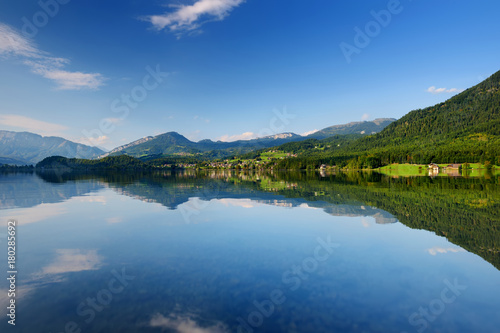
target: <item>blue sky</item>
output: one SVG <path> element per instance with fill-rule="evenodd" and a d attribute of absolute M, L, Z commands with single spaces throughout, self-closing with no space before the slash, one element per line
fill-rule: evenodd
<path fill-rule="evenodd" d="M 304 133 L 336 124 L 385 117 L 399 118 L 411 110 L 436 104 L 481 81 L 500 69 L 500 35 L 498 31 L 499 1 L 415 0 L 353 1 L 313 0 L 308 1 L 246 0 L 113 0 L 107 1 L 43 0 L 0 1 L 0 129 L 20 131 L 25 130 L 45 135 L 57 135 L 76 141 L 110 149 L 145 136 L 176 131 L 195 141 L 207 138 L 214 140 L 232 140 L 282 132 Z"/>

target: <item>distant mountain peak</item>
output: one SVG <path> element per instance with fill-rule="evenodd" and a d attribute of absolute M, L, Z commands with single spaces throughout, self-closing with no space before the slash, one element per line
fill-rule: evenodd
<path fill-rule="evenodd" d="M 104 151 L 98 148 L 70 141 L 60 137 L 52 136 L 43 136 L 29 132 L 17 132 L 0 130 L 0 158 L 8 163 L 21 164 L 35 164 L 47 157 L 57 155 L 72 158 L 95 158 L 104 153 Z"/>
<path fill-rule="evenodd" d="M 107 153 L 101 155 L 97 158 L 103 158 L 115 153 L 117 153 L 125 149 L 138 145 L 153 139 L 153 137 L 152 136 L 148 136 L 143 138 L 142 138 L 129 143 L 115 148 Z"/>
<path fill-rule="evenodd" d="M 161 134 L 159 134 L 154 137 L 163 136 L 171 136 L 182 137 L 186 138 L 184 136 L 175 131 L 168 131 L 170 132 L 166 132 Z"/>
<path fill-rule="evenodd" d="M 163 139 L 169 139 L 178 140 L 191 143 L 193 141 L 191 141 L 181 134 L 178 134 L 180 133 L 173 131 L 169 131 L 171 132 L 168 132 L 161 134 L 155 136 L 154 139 L 160 138 Z"/>
<path fill-rule="evenodd" d="M 398 119 L 392 118 L 376 118 L 378 119 L 374 119 L 372 122 L 378 125 L 383 124 L 381 123 L 386 122 L 388 121 L 393 122 L 397 120 Z"/>
<path fill-rule="evenodd" d="M 257 139 L 284 139 L 289 138 L 298 137 L 300 136 L 296 134 L 291 132 L 286 132 L 288 133 L 281 133 L 273 135 L 271 135 L 259 138 Z"/>
<path fill-rule="evenodd" d="M 311 138 L 322 139 L 336 135 L 357 134 L 373 134 L 377 133 L 381 131 L 390 124 L 397 120 L 393 118 L 378 118 L 371 121 L 361 121 L 351 122 L 346 124 L 342 124 L 330 126 L 325 128 L 321 130 L 308 135 L 307 138 Z"/>

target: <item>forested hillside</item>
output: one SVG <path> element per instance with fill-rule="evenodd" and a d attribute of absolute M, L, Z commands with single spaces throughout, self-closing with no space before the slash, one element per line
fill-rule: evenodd
<path fill-rule="evenodd" d="M 314 150 L 301 154 L 295 160 L 291 159 L 280 163 L 280 167 L 293 168 L 299 165 L 318 165 L 322 163 L 346 166 L 349 162 L 352 167 L 376 167 L 392 163 L 424 163 L 485 162 L 500 165 L 500 71 L 485 81 L 455 96 L 443 103 L 423 109 L 412 111 L 400 119 L 392 123 L 379 133 L 354 140 L 347 145 L 333 146 L 328 147 L 323 150 Z"/>
<path fill-rule="evenodd" d="M 46 158 L 37 164 L 36 167 L 38 169 L 67 171 L 78 170 L 89 170 L 87 171 L 96 170 L 146 170 L 151 168 L 151 166 L 133 157 L 125 155 L 113 156 L 92 160 L 71 158 L 71 159 L 59 156 L 54 156 Z"/>

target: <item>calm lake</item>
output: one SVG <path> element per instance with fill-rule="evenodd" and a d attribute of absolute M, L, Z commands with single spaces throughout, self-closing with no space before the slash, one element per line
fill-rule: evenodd
<path fill-rule="evenodd" d="M 9 277 L 7 262 L 7 222 L 16 219 L 15 327 L 8 323 L 10 282 L 4 278 L 0 281 L 1 332 L 178 332 L 182 333 L 265 332 L 499 332 L 500 322 L 500 190 L 498 177 L 466 178 L 438 177 L 391 178 L 377 174 L 259 173 L 214 172 L 210 173 L 179 172 L 151 174 L 0 174 L 0 255 L 4 277 Z"/>

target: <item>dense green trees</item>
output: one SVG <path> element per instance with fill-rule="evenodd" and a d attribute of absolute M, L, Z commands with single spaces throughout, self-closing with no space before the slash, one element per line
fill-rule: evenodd
<path fill-rule="evenodd" d="M 299 159 L 279 163 L 278 167 L 289 168 L 305 168 L 304 164 L 318 165 L 323 163 L 356 168 L 365 168 L 394 163 L 409 163 L 424 164 L 432 162 L 440 163 L 477 162 L 500 165 L 500 71 L 484 81 L 443 103 L 424 109 L 412 111 L 397 121 L 392 123 L 379 133 L 359 138 L 346 137 L 344 142 L 340 136 L 321 140 L 299 142 L 283 145 L 276 149 L 290 150 L 299 153 Z"/>
<path fill-rule="evenodd" d="M 46 158 L 36 165 L 36 169 L 48 169 L 71 170 L 96 170 L 100 169 L 115 170 L 131 169 L 138 170 L 146 170 L 151 168 L 151 166 L 133 157 L 125 155 L 119 156 L 111 156 L 104 158 L 95 160 L 77 159 L 73 158 L 69 159 L 61 156 L 54 156 Z"/>

